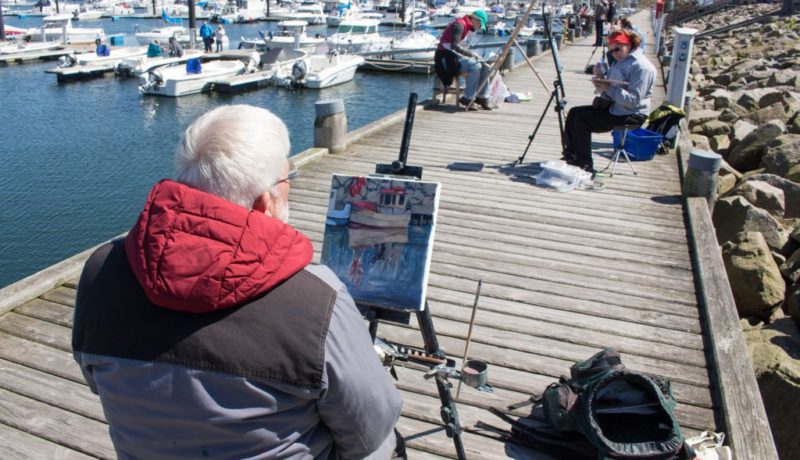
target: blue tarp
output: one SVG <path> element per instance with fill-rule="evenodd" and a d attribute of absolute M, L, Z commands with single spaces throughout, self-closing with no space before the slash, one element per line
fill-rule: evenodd
<path fill-rule="evenodd" d="M 196 58 L 187 60 L 186 69 L 187 74 L 200 74 L 202 71 L 202 67 L 200 59 Z"/>
<path fill-rule="evenodd" d="M 179 18 L 173 18 L 168 16 L 166 12 L 166 9 L 162 9 L 162 18 L 165 22 L 170 23 L 177 24 L 181 24 L 182 20 Z"/>

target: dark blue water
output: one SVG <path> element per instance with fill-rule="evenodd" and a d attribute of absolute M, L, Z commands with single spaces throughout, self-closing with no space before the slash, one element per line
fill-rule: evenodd
<path fill-rule="evenodd" d="M 308 90 L 292 93 L 280 88 L 269 88 L 239 95 L 201 94 L 173 99 L 141 96 L 137 90 L 137 80 L 102 79 L 59 85 L 54 75 L 44 74 L 45 70 L 56 66 L 55 62 L 0 67 L 0 220 L 0 288 L 129 229 L 141 209 L 149 189 L 155 182 L 172 174 L 172 154 L 183 130 L 200 114 L 224 104 L 250 104 L 271 110 L 285 121 L 291 133 L 292 152 L 297 153 L 313 146 L 314 103 L 320 99 L 339 98 L 344 99 L 350 130 L 407 107 L 409 92 L 417 92 L 422 99 L 428 96 L 432 83 L 431 77 L 377 73 L 358 73 L 352 82 L 319 91 Z M 85 27 L 103 27 L 107 33 L 129 33 L 126 43 L 135 44 L 132 35 L 134 23 L 148 29 L 160 25 L 160 21 L 123 19 L 86 22 Z M 234 46 L 241 36 L 254 37 L 269 24 L 225 26 Z M 37 18 L 21 19 L 6 16 L 6 24 L 32 28 L 42 22 Z"/>

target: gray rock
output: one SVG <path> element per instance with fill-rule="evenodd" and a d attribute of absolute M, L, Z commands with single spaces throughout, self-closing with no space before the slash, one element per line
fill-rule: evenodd
<path fill-rule="evenodd" d="M 726 135 L 731 132 L 731 126 L 717 119 L 713 119 L 715 120 L 710 120 L 700 125 L 696 125 L 690 132 L 701 134 L 709 137 L 722 134 L 722 135 Z"/>
<path fill-rule="evenodd" d="M 712 150 L 708 138 L 702 135 L 698 134 L 690 134 L 690 138 L 692 143 L 695 148 L 703 150 Z"/>
<path fill-rule="evenodd" d="M 720 112 L 715 110 L 697 110 L 691 112 L 688 120 L 690 129 L 697 125 L 701 125 L 709 121 L 718 119 L 720 115 Z"/>
<path fill-rule="evenodd" d="M 787 131 L 796 134 L 800 134 L 800 111 L 792 117 L 787 125 Z"/>
<path fill-rule="evenodd" d="M 782 189 L 781 189 L 762 181 L 750 180 L 752 181 L 746 181 L 729 194 L 736 195 L 744 197 L 747 201 L 759 208 L 767 211 L 771 214 L 777 216 L 782 217 L 785 211 L 784 196 Z"/>
<path fill-rule="evenodd" d="M 720 134 L 718 135 L 714 135 L 709 137 L 709 144 L 713 151 L 724 155 L 728 150 L 730 146 L 730 141 L 728 135 L 724 134 Z"/>
<path fill-rule="evenodd" d="M 783 133 L 786 129 L 784 123 L 779 120 L 771 120 L 771 121 L 755 129 L 733 148 L 726 159 L 733 167 L 740 171 L 748 171 L 757 168 L 762 156 L 766 153 L 766 149 L 772 140 Z"/>
<path fill-rule="evenodd" d="M 742 179 L 745 180 L 752 180 L 763 181 L 768 183 L 783 190 L 785 199 L 785 205 L 786 209 L 784 214 L 784 218 L 795 218 L 800 217 L 800 184 L 773 174 L 756 174 Z"/>
<path fill-rule="evenodd" d="M 724 108 L 719 117 L 720 121 L 730 124 L 734 124 L 740 118 L 738 114 L 729 108 Z"/>
<path fill-rule="evenodd" d="M 780 459 L 793 459 L 800 450 L 800 439 L 797 435 L 798 414 L 800 413 L 800 366 L 797 359 L 800 354 L 800 334 L 792 319 L 784 318 L 762 328 L 745 331 L 745 336 L 764 405 Z"/>
<path fill-rule="evenodd" d="M 731 145 L 730 147 L 732 148 L 739 144 L 743 139 L 757 128 L 757 126 L 745 120 L 738 120 L 732 124 L 732 131 L 730 135 Z"/>
<path fill-rule="evenodd" d="M 717 89 L 708 95 L 708 99 L 714 100 L 714 110 L 720 110 L 730 107 L 735 103 L 733 95 L 728 91 L 724 89 Z"/>
<path fill-rule="evenodd" d="M 720 244 L 731 241 L 737 241 L 737 235 L 741 232 L 758 232 L 763 235 L 770 248 L 782 253 L 784 247 L 788 241 L 788 236 L 779 223 L 766 211 L 758 208 L 741 196 L 728 196 L 718 200 L 715 206 L 713 214 L 713 222 L 715 227 L 717 239 Z M 735 195 L 740 185 L 731 191 L 728 195 Z"/>
<path fill-rule="evenodd" d="M 738 312 L 740 317 L 756 317 L 764 319 L 769 318 L 773 310 L 781 305 L 784 300 L 786 286 L 779 269 L 772 257 L 768 246 L 762 234 L 758 232 L 745 232 L 738 235 L 738 241 L 728 241 L 722 245 L 722 255 Z"/>
<path fill-rule="evenodd" d="M 766 107 L 748 112 L 743 114 L 741 118 L 748 120 L 757 125 L 762 125 L 771 120 L 779 120 L 784 123 L 788 121 L 790 113 L 787 113 L 785 105 L 781 102 L 778 102 Z"/>
<path fill-rule="evenodd" d="M 769 87 L 782 86 L 786 86 L 796 88 L 800 88 L 800 72 L 795 71 L 791 70 L 784 70 L 786 71 L 776 72 L 772 74 L 767 83 Z"/>
<path fill-rule="evenodd" d="M 779 264 L 779 268 L 781 273 L 788 282 L 795 285 L 800 279 L 800 251 L 794 251 L 791 256 L 782 263 Z"/>
<path fill-rule="evenodd" d="M 760 166 L 764 168 L 766 173 L 774 174 L 785 177 L 793 166 L 800 164 L 800 135 L 796 134 L 785 134 L 775 139 L 775 145 L 767 148 L 767 151 L 761 160 Z"/>

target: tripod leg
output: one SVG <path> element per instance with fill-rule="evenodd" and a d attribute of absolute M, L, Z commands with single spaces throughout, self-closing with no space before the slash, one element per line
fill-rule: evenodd
<path fill-rule="evenodd" d="M 450 390 L 452 386 L 444 377 L 437 375 L 435 378 L 440 399 L 441 404 L 440 413 L 448 437 L 452 438 L 456 451 L 458 460 L 466 460 L 466 456 L 461 436 L 462 429 L 460 424 L 456 405 Z M 417 318 L 424 341 L 426 352 L 435 356 L 444 358 L 444 354 L 439 347 L 438 340 L 433 325 L 429 306 L 426 299 L 425 309 L 421 311 L 417 312 Z"/>
<path fill-rule="evenodd" d="M 630 167 L 633 172 L 634 175 L 638 175 L 631 161 L 629 156 L 625 150 L 623 148 L 622 152 L 627 163 Z"/>
<path fill-rule="evenodd" d="M 524 152 L 518 159 L 517 164 L 522 164 L 523 161 L 538 131 L 543 121 L 550 106 L 553 101 L 557 96 L 557 90 L 554 90 L 551 95 L 548 101 L 544 110 L 541 115 L 535 128 L 533 132 L 529 137 L 529 141 L 526 148 Z M 563 146 L 563 139 L 562 141 L 562 148 Z"/>

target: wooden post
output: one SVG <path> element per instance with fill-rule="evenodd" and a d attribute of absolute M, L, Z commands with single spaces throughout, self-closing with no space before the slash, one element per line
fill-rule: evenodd
<path fill-rule="evenodd" d="M 2 1 L 0 0 L 0 40 L 5 40 L 6 38 L 4 23 L 3 14 Z"/>
<path fill-rule="evenodd" d="M 338 153 L 345 150 L 347 143 L 347 121 L 344 104 L 342 99 L 328 99 L 315 102 L 316 117 L 314 123 L 314 147 L 327 148 L 330 153 Z"/>
<path fill-rule="evenodd" d="M 714 152 L 699 150 L 692 150 L 689 157 L 688 167 L 684 176 L 683 191 L 683 195 L 687 197 L 702 197 L 706 199 L 710 213 L 713 215 L 713 210 L 717 196 L 717 192 L 719 181 L 719 172 L 722 156 Z"/>

